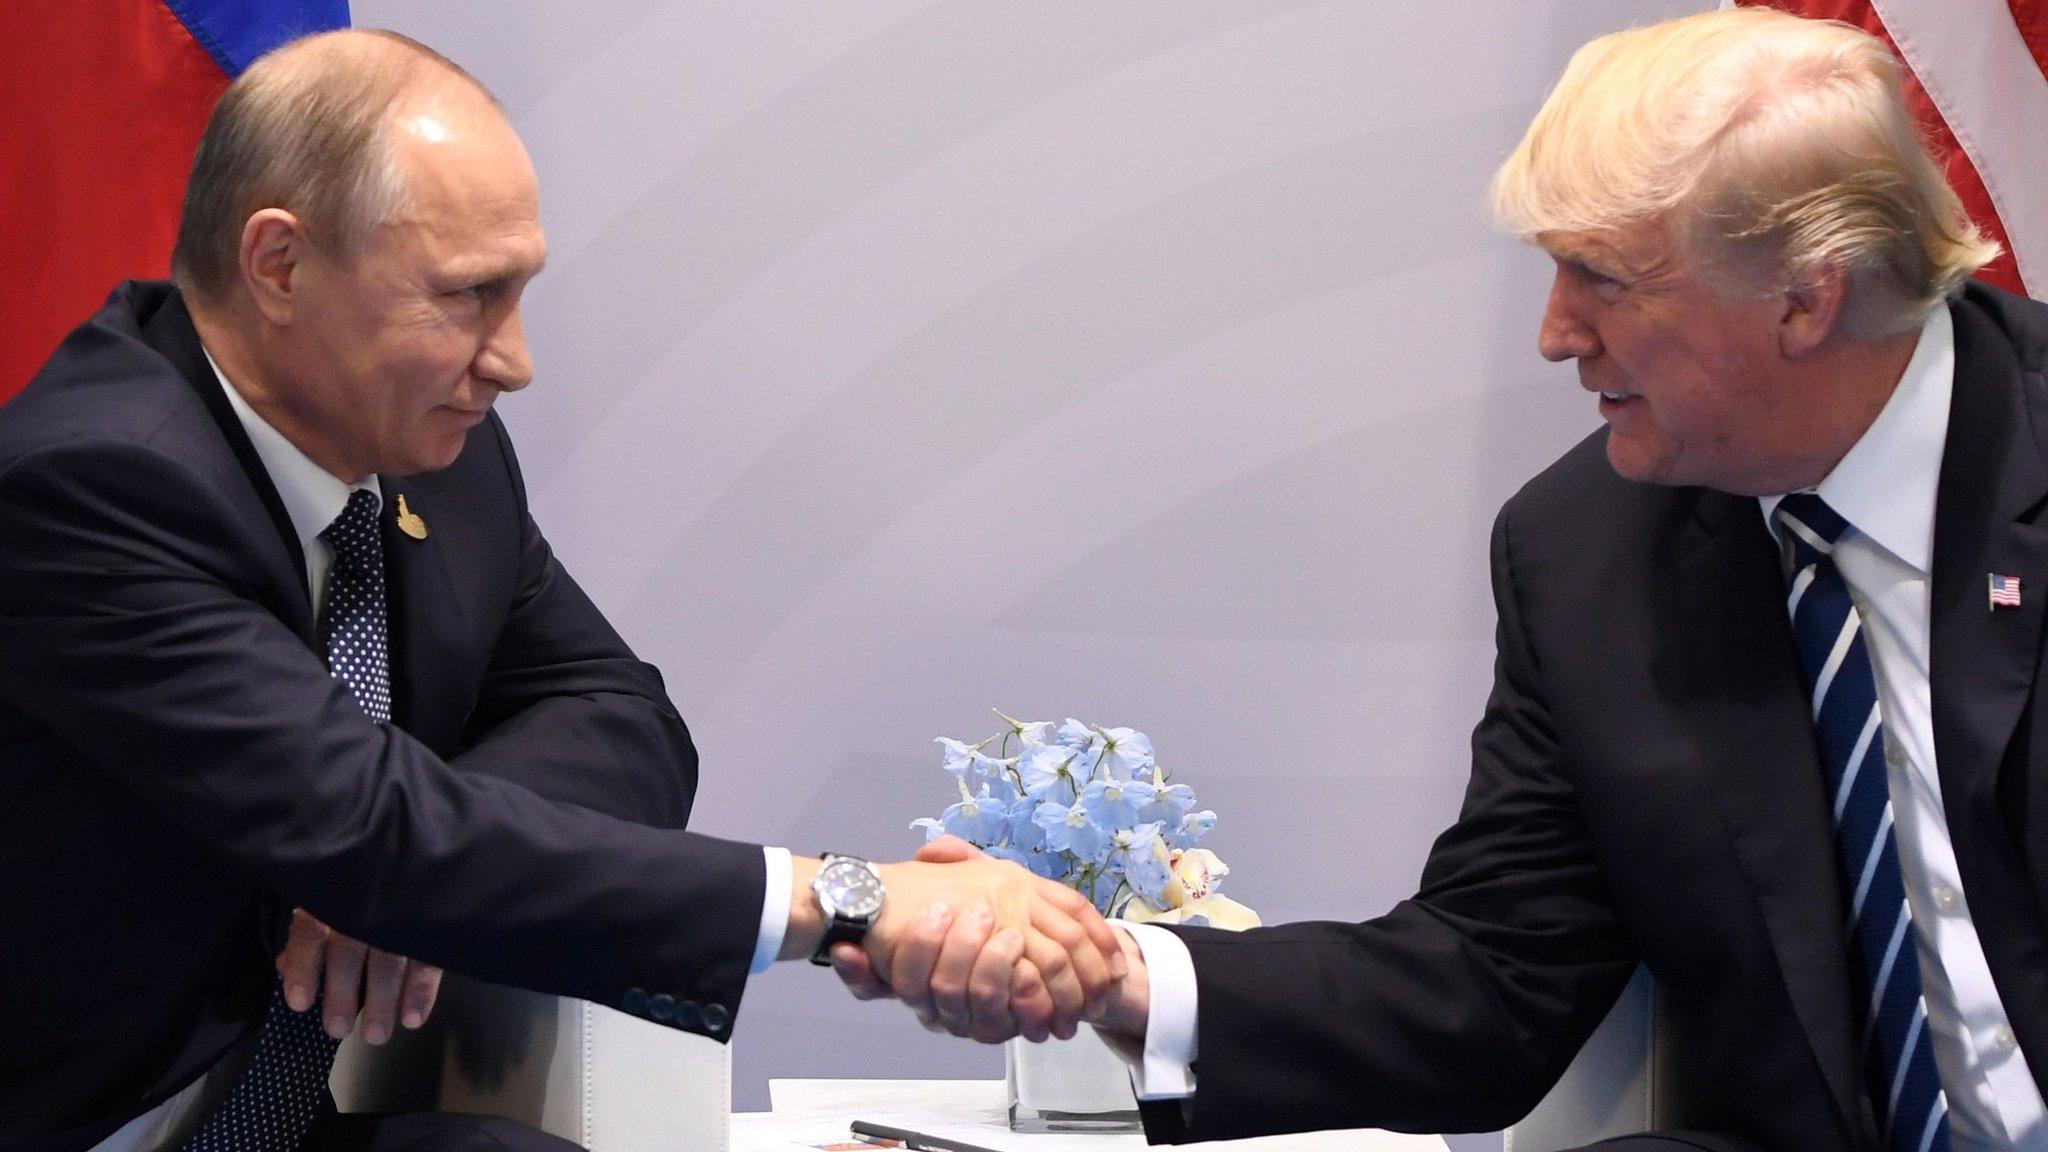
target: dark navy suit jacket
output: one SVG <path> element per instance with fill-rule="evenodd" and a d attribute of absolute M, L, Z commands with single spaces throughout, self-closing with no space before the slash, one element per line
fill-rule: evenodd
<path fill-rule="evenodd" d="M 1777 552 L 1754 498 L 1622 481 L 1606 462 L 1603 430 L 1533 480 L 1499 514 L 1491 546 L 1498 648 L 1494 688 L 1473 740 L 1473 771 L 1460 818 L 1433 846 L 1417 896 L 1372 922 L 1291 924 L 1239 934 L 1185 928 L 1199 993 L 1197 1093 L 1188 1102 L 1146 1107 L 1153 1140 L 1219 1139 L 1291 1130 L 1372 1125 L 1414 1131 L 1486 1130 L 1516 1122 L 1553 1084 L 1641 961 L 1661 983 L 1684 1073 L 1685 1121 L 1702 1147 L 1875 1152 L 1879 1141 L 1858 1075 L 1858 1010 L 1850 1003 L 1842 884 Z M 2048 600 L 2048 307 L 1973 284 L 1954 304 L 1957 374 L 1937 504 L 1931 596 L 1931 676 L 1937 771 L 1967 897 L 2000 996 L 2037 1081 L 2048 1068 L 2048 706 L 2038 701 Z M 2023 608 L 1989 611 L 1987 573 L 2021 576 Z"/>
<path fill-rule="evenodd" d="M 388 728 L 369 722 L 315 653 L 303 558 L 280 501 L 206 362 L 181 295 L 166 283 L 126 283 L 0 414 L 0 927 L 0 1148 L 84 1148 L 189 1082 L 259 1026 L 288 909 L 301 905 L 346 934 L 481 978 L 614 1005 L 636 1005 L 661 992 L 705 1007 L 683 1025 L 721 1039 L 728 1036 L 757 937 L 764 873 L 760 849 L 683 832 L 696 785 L 696 752 L 655 670 L 635 657 L 555 560 L 531 516 L 510 444 L 495 415 L 475 429 L 453 467 L 383 482 L 395 717 Z M 431 528 L 425 541 L 399 534 L 390 515 L 400 493 Z"/>

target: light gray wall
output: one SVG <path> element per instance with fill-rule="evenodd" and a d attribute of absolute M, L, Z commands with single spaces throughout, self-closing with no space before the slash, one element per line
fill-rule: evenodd
<path fill-rule="evenodd" d="M 537 160 L 553 257 L 528 298 L 538 382 L 505 403 L 542 521 L 559 552 L 629 640 L 663 669 L 704 753 L 697 827 L 734 837 L 900 858 L 918 842 L 905 825 L 948 801 L 931 737 L 992 732 L 989 710 L 1140 726 L 1221 821 L 1210 842 L 1235 869 L 1228 889 L 1272 919 L 1368 917 L 1409 892 L 1431 838 L 1455 813 L 1491 658 L 1485 536 L 1499 501 L 1598 421 L 1590 398 L 1533 352 L 1548 262 L 1488 230 L 1482 191 L 1572 49 L 1600 31 L 1711 5 L 1711 0 L 987 3 L 707 0 L 355 0 L 356 22 L 406 30 L 464 63 L 499 92 Z M 790 964 L 751 985 L 738 1034 L 736 1103 L 763 1108 L 769 1075 L 999 1075 L 999 1053 L 924 1034 L 899 1008 L 853 1003 L 821 972 Z"/>

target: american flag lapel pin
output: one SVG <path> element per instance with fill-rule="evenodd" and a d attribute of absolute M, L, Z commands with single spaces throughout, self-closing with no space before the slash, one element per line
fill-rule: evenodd
<path fill-rule="evenodd" d="M 2000 608 L 2020 608 L 2022 603 L 2021 598 L 2021 582 L 2020 577 L 1993 573 L 1989 575 L 1989 609 L 1995 611 Z"/>

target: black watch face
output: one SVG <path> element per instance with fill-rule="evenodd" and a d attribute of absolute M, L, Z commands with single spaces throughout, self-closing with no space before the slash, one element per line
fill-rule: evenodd
<path fill-rule="evenodd" d="M 859 919 L 871 918 L 881 907 L 884 890 L 879 878 L 869 867 L 855 861 L 839 860 L 829 864 L 819 873 L 820 893 L 829 903 L 831 909 L 842 916 Z"/>

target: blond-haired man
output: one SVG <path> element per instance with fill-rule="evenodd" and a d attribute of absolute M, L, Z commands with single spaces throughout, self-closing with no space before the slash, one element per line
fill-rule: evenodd
<path fill-rule="evenodd" d="M 1501 511 L 1491 543 L 1500 653 L 1462 816 L 1435 844 L 1416 896 L 1366 924 L 1306 923 L 1245 932 L 1145 929 L 1108 1025 L 1131 1040 L 1153 1139 L 1211 1139 L 1332 1126 L 1474 1131 L 1514 1123 L 1550 1088 L 1639 963 L 1660 981 L 1686 1078 L 1686 1134 L 1643 1135 L 1610 1146 L 1851 1152 L 2048 1148 L 2041 1089 L 2048 1048 L 2048 707 L 2036 703 L 2048 585 L 2048 308 L 1965 281 L 1994 251 L 1969 225 L 1915 135 L 1885 46 L 1852 28 L 1736 9 L 1607 36 L 1581 49 L 1495 183 L 1498 217 L 1556 261 L 1538 348 L 1548 360 L 1574 360 L 1608 425 L 1523 488 Z"/>

